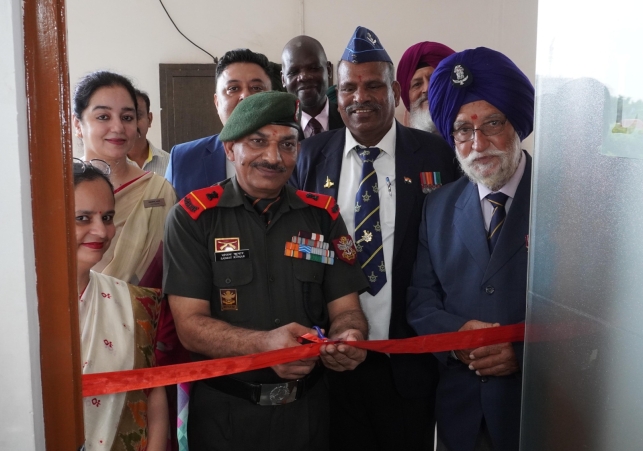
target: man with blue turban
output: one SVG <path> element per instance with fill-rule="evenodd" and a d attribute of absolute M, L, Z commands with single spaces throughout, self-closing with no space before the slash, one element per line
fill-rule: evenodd
<path fill-rule="evenodd" d="M 494 327 L 522 322 L 525 318 L 530 193 L 531 187 L 531 157 L 521 149 L 521 141 L 533 131 L 534 88 L 523 72 L 503 54 L 485 47 L 457 53 L 443 60 L 432 75 L 429 91 L 429 107 L 439 131 L 455 149 L 458 160 L 467 176 L 427 196 L 424 205 L 416 264 L 407 299 L 407 320 L 419 335 L 442 333 Z M 523 343 L 502 344 L 434 354 L 439 362 L 440 377 L 437 390 L 436 413 L 438 433 L 438 451 L 518 451 L 519 443 Z"/>
<path fill-rule="evenodd" d="M 452 151 L 444 140 L 428 132 L 405 127 L 395 120 L 395 110 L 400 98 L 400 85 L 395 79 L 394 66 L 380 39 L 373 31 L 363 27 L 357 27 L 344 52 L 338 67 L 338 105 L 345 127 L 319 134 L 304 140 L 292 182 L 299 188 L 336 197 L 349 231 L 354 236 L 359 264 L 369 281 L 369 289 L 360 295 L 360 301 L 369 323 L 369 339 L 407 338 L 416 335 L 406 321 L 406 291 L 409 286 L 417 247 L 422 204 L 427 192 L 458 179 L 460 173 Z M 328 374 L 331 408 L 330 446 L 334 451 L 362 449 L 420 451 L 433 449 L 435 388 L 437 379 L 437 362 L 432 355 L 391 355 L 369 352 L 364 362 L 351 374 Z"/>

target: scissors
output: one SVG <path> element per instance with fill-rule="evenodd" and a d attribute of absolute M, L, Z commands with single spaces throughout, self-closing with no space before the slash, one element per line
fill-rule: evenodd
<path fill-rule="evenodd" d="M 327 340 L 328 339 L 324 334 L 322 330 L 319 326 L 313 326 L 313 329 L 315 329 L 317 333 L 319 338 L 323 340 Z"/>
<path fill-rule="evenodd" d="M 317 336 L 310 333 L 304 335 L 297 338 L 298 341 L 302 344 L 304 344 L 327 341 L 328 339 L 324 334 L 321 328 L 317 326 L 313 326 L 313 329 L 317 332 Z"/>

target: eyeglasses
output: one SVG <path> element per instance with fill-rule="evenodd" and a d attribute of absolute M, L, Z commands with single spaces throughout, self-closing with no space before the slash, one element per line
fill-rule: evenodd
<path fill-rule="evenodd" d="M 506 118 L 502 120 L 492 120 L 483 124 L 478 128 L 462 127 L 452 132 L 452 135 L 455 141 L 462 143 L 470 141 L 474 139 L 475 133 L 476 131 L 480 130 L 484 136 L 494 136 L 500 134 L 503 130 L 507 120 Z"/>
<path fill-rule="evenodd" d="M 73 171 L 74 175 L 82 174 L 90 167 L 100 172 L 104 175 L 109 176 L 111 172 L 111 169 L 109 164 L 103 160 L 99 159 L 93 159 L 88 161 L 84 161 L 78 158 L 73 158 Z"/>

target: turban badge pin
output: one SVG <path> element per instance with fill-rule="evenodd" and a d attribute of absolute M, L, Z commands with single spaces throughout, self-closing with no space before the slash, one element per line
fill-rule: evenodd
<path fill-rule="evenodd" d="M 454 67 L 451 79 L 452 85 L 459 87 L 465 87 L 471 84 L 473 80 L 471 72 L 465 67 L 459 64 Z"/>

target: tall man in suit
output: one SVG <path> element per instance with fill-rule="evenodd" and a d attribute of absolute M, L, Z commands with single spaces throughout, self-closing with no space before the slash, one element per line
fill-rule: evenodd
<path fill-rule="evenodd" d="M 170 154 L 170 161 L 164 177 L 175 187 L 178 198 L 182 198 L 192 191 L 209 186 L 231 177 L 235 174 L 234 165 L 226 159 L 223 145 L 216 134 L 211 136 L 174 146 Z M 218 63 L 216 71 L 216 89 L 214 101 L 220 120 L 224 126 L 235 107 L 245 98 L 254 94 L 272 89 L 269 73 L 269 60 L 262 54 L 253 52 L 248 49 L 237 49 L 226 52 Z"/>
<path fill-rule="evenodd" d="M 428 196 L 425 201 L 416 263 L 412 284 L 408 291 L 407 319 L 419 335 L 477 329 L 517 323 L 525 320 L 527 264 L 527 243 L 531 181 L 531 157 L 521 149 L 521 143 L 533 130 L 534 89 L 527 77 L 504 54 L 485 48 L 478 48 L 457 53 L 443 60 L 433 74 L 429 91 L 429 106 L 438 130 L 453 145 L 464 172 L 468 176 Z M 440 372 L 436 410 L 439 451 L 518 451 L 519 445 L 521 390 L 522 344 L 503 344 L 436 354 Z"/>
<path fill-rule="evenodd" d="M 282 53 L 282 82 L 287 91 L 299 98 L 302 112 L 301 124 L 306 138 L 322 132 L 343 127 L 344 125 L 335 102 L 330 102 L 326 94 L 328 87 L 328 81 L 331 74 L 332 67 L 320 42 L 311 37 L 303 35 L 291 39 L 285 46 Z"/>
<path fill-rule="evenodd" d="M 457 179 L 459 172 L 453 152 L 442 139 L 429 133 L 404 127 L 395 121 L 394 116 L 400 97 L 400 87 L 394 78 L 394 67 L 379 38 L 370 30 L 358 26 L 338 66 L 338 105 L 346 127 L 324 133 L 304 140 L 293 182 L 299 188 L 335 196 L 351 233 L 358 247 L 358 259 L 370 282 L 369 292 L 360 295 L 361 305 L 369 321 L 369 339 L 404 338 L 415 335 L 406 321 L 406 290 L 409 285 L 415 256 L 422 203 L 426 192 Z M 366 361 L 349 376 L 331 374 L 329 380 L 331 391 L 331 449 L 428 450 L 433 447 L 433 409 L 437 364 L 431 355 L 389 357 L 385 354 L 368 353 Z"/>

